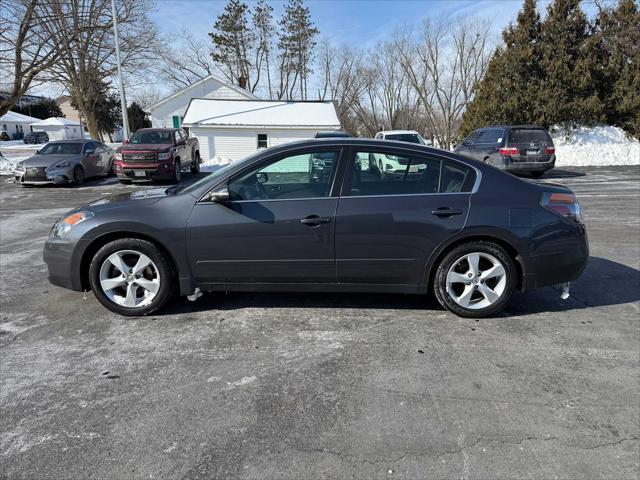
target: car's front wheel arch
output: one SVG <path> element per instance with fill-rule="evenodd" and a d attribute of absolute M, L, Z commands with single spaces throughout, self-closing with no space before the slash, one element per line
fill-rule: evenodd
<path fill-rule="evenodd" d="M 80 263 L 80 270 L 81 286 L 83 291 L 87 291 L 91 289 L 89 273 L 89 268 L 92 260 L 98 251 L 104 246 L 111 242 L 116 240 L 128 238 L 148 241 L 153 244 L 167 256 L 171 261 L 176 278 L 180 276 L 180 266 L 176 259 L 168 248 L 151 236 L 143 233 L 131 231 L 119 231 L 105 234 L 94 239 L 87 247 L 83 253 Z"/>

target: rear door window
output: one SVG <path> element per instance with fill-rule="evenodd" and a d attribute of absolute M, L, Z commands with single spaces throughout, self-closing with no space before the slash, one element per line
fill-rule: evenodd
<path fill-rule="evenodd" d="M 343 195 L 350 196 L 408 195 L 413 194 L 429 194 L 438 192 L 441 163 L 440 159 L 415 154 L 384 151 L 367 151 L 361 150 L 354 153 L 348 168 L 351 168 L 349 184 Z"/>
<path fill-rule="evenodd" d="M 477 175 L 476 171 L 472 168 L 457 162 L 449 161 L 445 161 L 442 168 L 442 172 L 440 184 L 440 193 L 468 193 L 472 191 L 475 184 Z"/>
<path fill-rule="evenodd" d="M 528 144 L 532 142 L 535 143 L 551 143 L 551 139 L 547 131 L 542 129 L 511 129 L 509 133 L 509 144 Z"/>

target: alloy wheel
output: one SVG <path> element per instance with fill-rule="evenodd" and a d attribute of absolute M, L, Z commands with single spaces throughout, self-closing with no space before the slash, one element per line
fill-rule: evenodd
<path fill-rule="evenodd" d="M 447 273 L 446 286 L 447 293 L 454 302 L 465 309 L 480 309 L 488 307 L 499 301 L 505 291 L 507 284 L 507 274 L 504 266 L 495 256 L 482 252 L 473 252 L 464 255 L 454 262 Z"/>
<path fill-rule="evenodd" d="M 110 300 L 118 305 L 129 308 L 136 308 L 145 306 L 152 302 L 159 290 L 161 278 L 157 266 L 149 257 L 142 253 L 134 250 L 120 250 L 107 257 L 101 265 L 99 276 L 100 285 L 104 293 Z"/>

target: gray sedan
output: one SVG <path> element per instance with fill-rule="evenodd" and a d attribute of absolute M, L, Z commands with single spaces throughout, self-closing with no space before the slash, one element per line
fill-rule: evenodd
<path fill-rule="evenodd" d="M 113 174 L 113 168 L 114 150 L 99 142 L 92 140 L 66 140 L 51 142 L 46 145 L 33 156 L 17 164 L 14 173 L 16 182 L 25 185 L 72 183 L 78 185 L 84 183 L 85 178 L 103 174 Z"/>

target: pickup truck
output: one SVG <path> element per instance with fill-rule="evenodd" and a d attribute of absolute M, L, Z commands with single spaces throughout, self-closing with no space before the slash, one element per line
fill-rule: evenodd
<path fill-rule="evenodd" d="M 183 129 L 177 128 L 146 128 L 138 130 L 116 150 L 115 159 L 115 171 L 120 183 L 130 183 L 134 180 L 170 180 L 176 183 L 180 181 L 182 170 L 188 167 L 193 174 L 199 173 L 201 160 L 199 149 L 199 142 L 197 138 L 189 137 Z"/>

